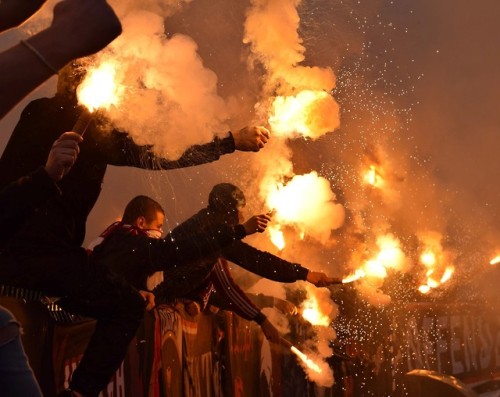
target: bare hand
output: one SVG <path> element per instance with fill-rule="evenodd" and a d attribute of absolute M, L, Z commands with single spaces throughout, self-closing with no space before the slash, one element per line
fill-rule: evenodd
<path fill-rule="evenodd" d="M 234 133 L 233 134 L 235 145 L 236 150 L 245 151 L 252 151 L 257 152 L 264 147 L 270 137 L 270 133 L 265 127 L 259 126 L 253 127 L 246 127 Z"/>
<path fill-rule="evenodd" d="M 148 311 L 152 310 L 155 306 L 155 298 L 154 294 L 148 291 L 140 290 L 139 292 L 145 301 L 146 303 L 146 308 L 145 306 L 146 311 Z"/>
<path fill-rule="evenodd" d="M 325 273 L 319 272 L 315 272 L 309 271 L 307 275 L 306 281 L 307 281 L 313 284 L 318 287 L 325 287 L 329 285 L 336 284 L 342 284 L 342 279 L 338 278 L 328 277 Z"/>
<path fill-rule="evenodd" d="M 65 132 L 53 144 L 46 163 L 45 168 L 48 175 L 55 181 L 61 180 L 69 171 L 76 161 L 79 151 L 79 145 L 84 139 L 78 134 L 74 132 Z"/>
<path fill-rule="evenodd" d="M 256 215 L 252 217 L 243 224 L 246 234 L 246 235 L 250 235 L 255 233 L 257 232 L 261 233 L 266 229 L 267 225 L 270 220 L 271 219 L 269 215 L 265 214 L 260 214 L 262 215 Z"/>
<path fill-rule="evenodd" d="M 260 326 L 267 340 L 271 342 L 276 344 L 280 343 L 281 339 L 279 331 L 274 327 L 268 319 L 266 319 Z"/>

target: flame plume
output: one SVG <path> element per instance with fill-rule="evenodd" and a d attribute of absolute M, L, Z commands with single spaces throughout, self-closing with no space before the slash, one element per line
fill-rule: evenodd
<path fill-rule="evenodd" d="M 118 106 L 121 97 L 124 91 L 124 87 L 116 83 L 116 77 L 117 71 L 115 63 L 110 62 L 104 62 L 97 68 L 89 70 L 86 77 L 77 89 L 77 95 L 79 103 L 82 104 L 91 112 L 101 108 L 108 109 L 112 106 Z"/>
<path fill-rule="evenodd" d="M 494 265 L 500 263 L 500 255 L 497 256 L 490 261 L 490 265 Z"/>
<path fill-rule="evenodd" d="M 287 138 L 297 135 L 309 138 L 316 139 L 328 132 L 332 131 L 339 127 L 338 110 L 338 105 L 330 94 L 324 91 L 304 90 L 295 96 L 279 96 L 275 98 L 272 107 L 273 113 L 268 120 L 274 134 Z"/>

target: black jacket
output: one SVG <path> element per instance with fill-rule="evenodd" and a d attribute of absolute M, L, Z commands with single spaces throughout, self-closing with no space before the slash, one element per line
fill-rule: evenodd
<path fill-rule="evenodd" d="M 172 161 L 158 157 L 153 152 L 151 146 L 140 146 L 134 143 L 128 134 L 118 131 L 105 131 L 95 120 L 87 130 L 80 146 L 80 153 L 75 164 L 67 175 L 58 184 L 62 192 L 61 196 L 51 201 L 30 223 L 31 236 L 27 230 L 21 238 L 28 239 L 38 238 L 42 229 L 47 237 L 42 237 L 42 243 L 49 244 L 55 236 L 65 238 L 69 244 L 81 245 L 84 239 L 86 220 L 100 193 L 107 165 L 126 166 L 157 170 L 192 166 L 217 160 L 221 155 L 235 150 L 233 137 L 218 139 L 204 145 L 194 146 L 186 151 L 178 160 Z M 0 160 L 0 189 L 31 172 L 45 162 L 53 142 L 64 132 L 71 131 L 82 110 L 72 99 L 59 95 L 52 98 L 45 98 L 33 101 L 23 111 L 20 120 L 15 128 Z"/>
<path fill-rule="evenodd" d="M 34 214 L 39 207 L 44 205 L 50 199 L 59 196 L 61 193 L 55 182 L 49 176 L 46 172 L 43 167 L 39 167 L 37 170 L 12 182 L 0 190 L 0 248 L 19 228 L 23 227 L 25 221 Z"/>
<path fill-rule="evenodd" d="M 106 237 L 103 242 L 95 247 L 91 255 L 92 265 L 106 267 L 114 277 L 130 284 L 137 289 L 145 290 L 147 277 L 157 271 L 165 271 L 171 268 L 181 268 L 185 264 L 207 256 L 218 256 L 222 247 L 243 238 L 246 234 L 242 225 L 233 226 L 225 225 L 217 225 L 210 228 L 206 228 L 202 231 L 194 231 L 189 236 L 174 238 L 171 234 L 162 239 L 153 239 L 143 235 L 138 235 L 119 230 Z M 198 275 L 186 273 L 189 279 Z"/>
<path fill-rule="evenodd" d="M 308 270 L 300 265 L 286 261 L 270 253 L 259 250 L 241 241 L 236 241 L 221 250 L 220 256 L 262 277 L 275 281 L 288 283 L 306 279 Z M 164 282 L 155 289 L 155 293 L 163 300 L 167 301 L 187 295 L 206 281 L 218 258 L 218 253 L 206 256 L 200 260 L 189 263 L 182 267 L 170 268 L 164 271 Z M 211 228 L 222 223 L 221 219 L 207 209 L 203 209 L 170 232 L 174 239 L 182 239 L 201 231 Z"/>

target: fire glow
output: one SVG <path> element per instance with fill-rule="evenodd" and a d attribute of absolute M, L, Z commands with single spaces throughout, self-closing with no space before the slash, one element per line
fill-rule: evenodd
<path fill-rule="evenodd" d="M 91 112 L 101 108 L 108 109 L 112 106 L 116 106 L 120 103 L 120 98 L 124 91 L 124 87 L 116 83 L 116 67 L 110 62 L 105 62 L 95 69 L 89 70 L 86 77 L 77 89 L 78 102 L 82 104 Z"/>
<path fill-rule="evenodd" d="M 273 134 L 287 138 L 297 134 L 309 138 L 316 139 L 328 132 L 332 131 L 339 126 L 338 115 L 338 105 L 330 94 L 324 91 L 316 90 L 303 90 L 295 96 L 279 96 L 275 98 L 272 107 L 273 114 L 269 117 L 269 121 Z"/>

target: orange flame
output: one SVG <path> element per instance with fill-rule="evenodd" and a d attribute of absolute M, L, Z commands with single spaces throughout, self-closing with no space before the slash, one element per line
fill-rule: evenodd
<path fill-rule="evenodd" d="M 124 91 L 124 87 L 116 83 L 116 66 L 110 62 L 105 62 L 95 69 L 90 70 L 84 80 L 79 86 L 77 90 L 77 94 L 79 102 L 88 108 L 89 111 L 92 112 L 100 108 L 109 109 L 112 105 L 116 106 L 120 103 L 120 98 Z"/>
<path fill-rule="evenodd" d="M 364 181 L 368 184 L 374 187 L 381 188 L 384 184 L 384 182 L 382 177 L 377 169 L 374 165 L 371 165 L 369 170 L 365 172 L 364 177 Z"/>
<path fill-rule="evenodd" d="M 342 280 L 342 283 L 350 283 L 356 281 L 365 276 L 365 273 L 362 268 L 358 269 L 354 272 L 349 275 Z"/>
<path fill-rule="evenodd" d="M 303 353 L 294 346 L 291 346 L 291 351 L 299 357 L 308 367 L 309 368 L 317 373 L 321 373 L 323 371 L 322 370 L 318 364 L 317 364 L 312 360 L 308 358 L 306 354 Z"/>
<path fill-rule="evenodd" d="M 269 118 L 269 123 L 274 134 L 282 137 L 289 138 L 296 134 L 315 139 L 337 128 L 339 124 L 338 115 L 338 105 L 330 94 L 324 91 L 314 90 L 303 90 L 295 96 L 280 96 L 276 97 L 272 105 L 273 114 Z"/>
<path fill-rule="evenodd" d="M 303 302 L 301 306 L 303 310 L 302 309 L 302 314 L 303 318 L 313 325 L 329 326 L 330 322 L 329 317 L 321 312 L 319 308 L 319 304 L 316 297 L 312 294 L 308 299 Z"/>
<path fill-rule="evenodd" d="M 283 233 L 279 225 L 276 226 L 272 225 L 267 228 L 271 241 L 280 251 L 284 249 L 285 245 L 286 245 Z"/>

